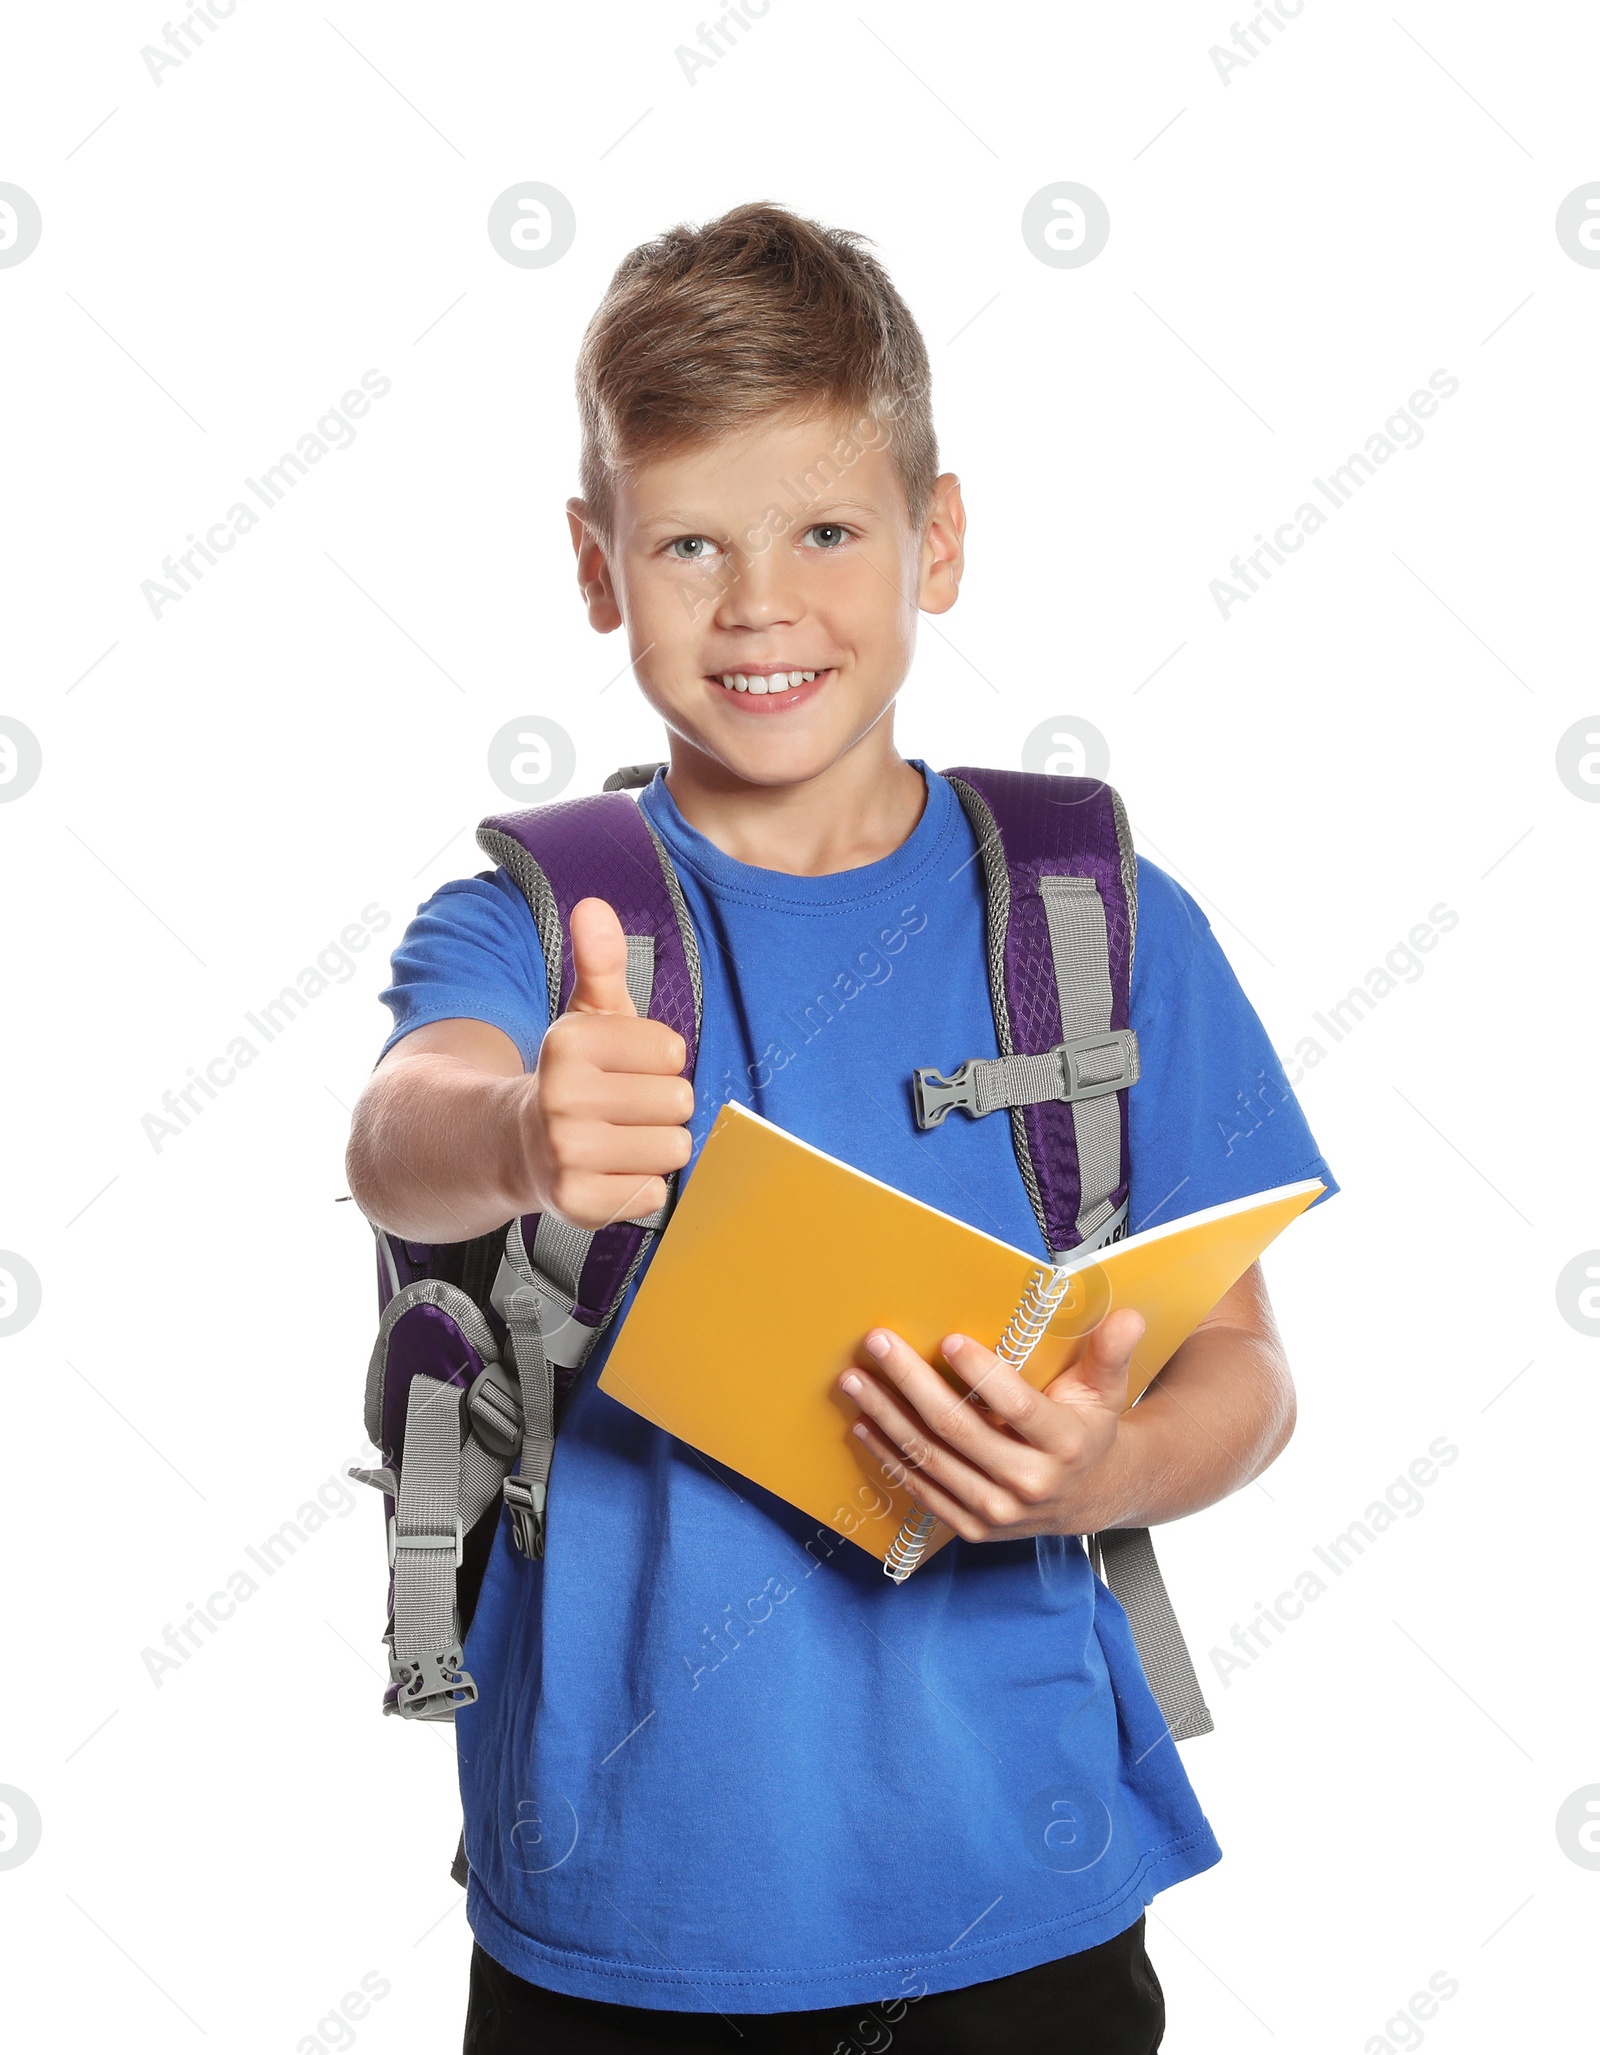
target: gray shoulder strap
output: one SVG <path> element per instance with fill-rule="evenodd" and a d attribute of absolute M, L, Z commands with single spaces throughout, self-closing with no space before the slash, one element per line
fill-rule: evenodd
<path fill-rule="evenodd" d="M 1122 1183 L 1120 1109 L 1113 1091 L 1139 1077 L 1139 1055 L 1133 1029 L 1123 1030 L 1127 1046 L 1119 1052 L 1111 1026 L 1113 1000 L 1105 909 L 1096 881 L 1086 876 L 1047 874 L 1039 878 L 1062 1022 L 1064 1070 L 1072 1083 L 1071 1051 L 1080 1050 L 1092 1078 L 1113 1081 L 1082 1093 L 1068 1092 L 1074 1126 L 1080 1190 L 1075 1254 L 1095 1249 L 1126 1230 L 1127 1203 L 1114 1208 L 1111 1197 Z M 1212 1732 L 1213 1723 L 1160 1570 L 1148 1529 L 1108 1531 L 1088 1538 L 1091 1559 L 1126 1612 L 1145 1676 L 1174 1740 Z M 1136 920 L 1136 885 L 1124 864 L 1131 922 Z M 1127 1076 L 1120 1076 L 1119 1054 L 1126 1057 Z"/>
<path fill-rule="evenodd" d="M 1203 1698 L 1193 1664 L 1180 1629 L 1155 1556 L 1149 1530 L 1109 1530 L 1086 1538 L 1091 1562 L 1124 1609 L 1147 1680 L 1174 1740 L 1189 1739 L 1213 1731 L 1214 1723 Z"/>
<path fill-rule="evenodd" d="M 504 1500 L 511 1513 L 514 1541 L 522 1554 L 534 1560 L 543 1556 L 548 1481 L 554 1446 L 554 1374 L 541 1334 L 541 1296 L 533 1287 L 520 1283 L 507 1299 L 504 1309 L 519 1391 L 521 1420 L 520 1464 L 517 1474 L 505 1477 L 502 1489 Z"/>
<path fill-rule="evenodd" d="M 1114 1223 L 1111 1196 L 1121 1183 L 1121 1113 L 1115 1090 L 1138 1076 L 1137 1042 L 1131 1029 L 1125 1031 L 1131 1048 L 1131 1067 L 1126 1081 L 1111 1042 L 1112 996 L 1106 915 L 1097 884 L 1088 876 L 1046 875 L 1039 878 L 1039 891 L 1044 903 L 1065 1048 L 1085 1038 L 1106 1040 L 1094 1082 L 1116 1077 L 1112 1088 L 1070 1097 L 1081 1193 L 1074 1252 L 1095 1248 L 1126 1215 L 1119 1213 Z"/>
<path fill-rule="evenodd" d="M 405 1718 L 451 1720 L 457 1707 L 476 1701 L 476 1685 L 463 1667 L 456 1599 L 456 1573 L 462 1560 L 462 1392 L 458 1386 L 417 1374 L 409 1386 L 404 1460 L 389 1541 L 395 1583 L 390 1675 L 399 1688 L 393 1708 Z"/>
<path fill-rule="evenodd" d="M 1074 1248 L 1054 1254 L 1085 1253 L 1114 1238 L 1126 1226 L 1126 1207 L 1115 1207 L 1111 1198 L 1121 1183 L 1121 1114 L 1116 1094 L 1138 1080 L 1140 1069 L 1137 1037 L 1131 1028 L 1114 1029 L 1109 943 L 1104 905 L 1096 881 L 1088 875 L 1045 874 L 1039 878 L 1062 1024 L 1062 1042 L 1044 1054 L 1012 1054 L 967 1060 L 948 1078 L 928 1068 L 913 1073 L 918 1126 L 932 1128 L 957 1108 L 976 1118 L 997 1110 L 1064 1101 L 1072 1107 L 1080 1192 Z"/>
<path fill-rule="evenodd" d="M 1132 1028 L 1113 1034 L 1109 945 L 1104 905 L 1093 878 L 1049 873 L 1039 878 L 1062 1022 L 1062 1064 L 1074 1126 L 1080 1189 L 1075 1254 L 1095 1249 L 1126 1229 L 1127 1205 L 1114 1209 L 1111 1197 L 1122 1183 L 1120 1110 L 1113 1092 L 1138 1078 L 1140 1057 Z M 1147 1529 L 1111 1530 L 1088 1538 L 1091 1559 L 1127 1615 L 1146 1678 L 1174 1740 L 1193 1738 L 1214 1728 Z M 1089 1089 L 1073 1092 L 1075 1059 L 1077 1068 L 1088 1070 Z M 1131 919 L 1136 920 L 1136 889 L 1125 865 Z"/>

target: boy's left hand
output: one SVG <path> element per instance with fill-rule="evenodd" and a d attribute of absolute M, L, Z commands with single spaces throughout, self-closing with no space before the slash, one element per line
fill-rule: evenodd
<path fill-rule="evenodd" d="M 1137 1310 L 1122 1307 L 1108 1315 L 1094 1331 L 1082 1358 L 1040 1392 L 980 1343 L 961 1335 L 946 1336 L 940 1354 L 969 1390 L 961 1395 L 900 1337 L 885 1329 L 872 1330 L 863 1343 L 878 1365 L 876 1375 L 852 1369 L 841 1378 L 841 1387 L 867 1416 L 853 1430 L 899 1484 L 964 1540 L 986 1541 L 1093 1532 L 1120 1516 L 1108 1493 L 1108 1463 L 1127 1401 L 1130 1360 L 1146 1324 Z"/>

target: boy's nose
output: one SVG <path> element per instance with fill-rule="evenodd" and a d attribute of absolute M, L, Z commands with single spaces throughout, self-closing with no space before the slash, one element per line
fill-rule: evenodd
<path fill-rule="evenodd" d="M 801 618 L 806 610 L 798 569 L 787 561 L 783 553 L 776 549 L 737 559 L 736 573 L 723 590 L 713 619 L 719 628 L 764 628 L 791 623 Z"/>

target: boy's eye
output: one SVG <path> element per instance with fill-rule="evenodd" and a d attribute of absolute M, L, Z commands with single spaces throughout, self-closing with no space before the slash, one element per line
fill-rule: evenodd
<path fill-rule="evenodd" d="M 668 545 L 669 551 L 677 561 L 699 561 L 707 559 L 716 552 L 716 545 L 707 537 L 695 535 L 676 538 Z"/>
<path fill-rule="evenodd" d="M 806 533 L 816 546 L 824 550 L 837 549 L 848 537 L 850 531 L 840 524 L 830 523 L 814 524 Z"/>

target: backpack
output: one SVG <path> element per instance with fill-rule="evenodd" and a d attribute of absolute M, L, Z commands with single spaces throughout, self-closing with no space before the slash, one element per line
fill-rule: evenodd
<path fill-rule="evenodd" d="M 672 1212 L 678 1173 L 659 1212 L 589 1232 L 553 1214 L 527 1215 L 468 1243 L 422 1246 L 376 1228 L 381 1321 L 366 1380 L 365 1427 L 383 1466 L 348 1473 L 383 1492 L 388 1534 L 390 1678 L 382 1710 L 407 1719 L 447 1720 L 479 1695 L 461 1651 L 504 1504 L 516 1548 L 531 1559 L 542 1556 L 553 1440 L 570 1390 Z M 946 772 L 975 833 L 985 892 L 987 975 L 1000 1055 L 967 1059 L 949 1077 L 925 1066 L 908 1079 L 918 1127 L 1004 1112 L 1039 1233 L 1055 1261 L 1128 1234 L 1128 1090 L 1139 1077 L 1138 1042 L 1127 1018 L 1137 915 L 1135 854 L 1121 798 L 1101 780 L 962 768 Z M 509 873 L 529 902 L 547 970 L 551 1020 L 564 1010 L 574 984 L 568 918 L 578 899 L 600 895 L 616 909 L 627 941 L 626 984 L 639 1014 L 664 1021 L 683 1036 L 692 1081 L 702 1019 L 700 962 L 693 926 L 667 850 L 629 791 L 650 782 L 656 764 L 617 771 L 599 794 L 485 819 L 476 833 L 481 850 Z M 1145 1529 L 1085 1536 L 1092 1565 L 1125 1609 L 1145 1673 L 1172 1737 L 1191 1738 L 1213 1727 Z"/>

